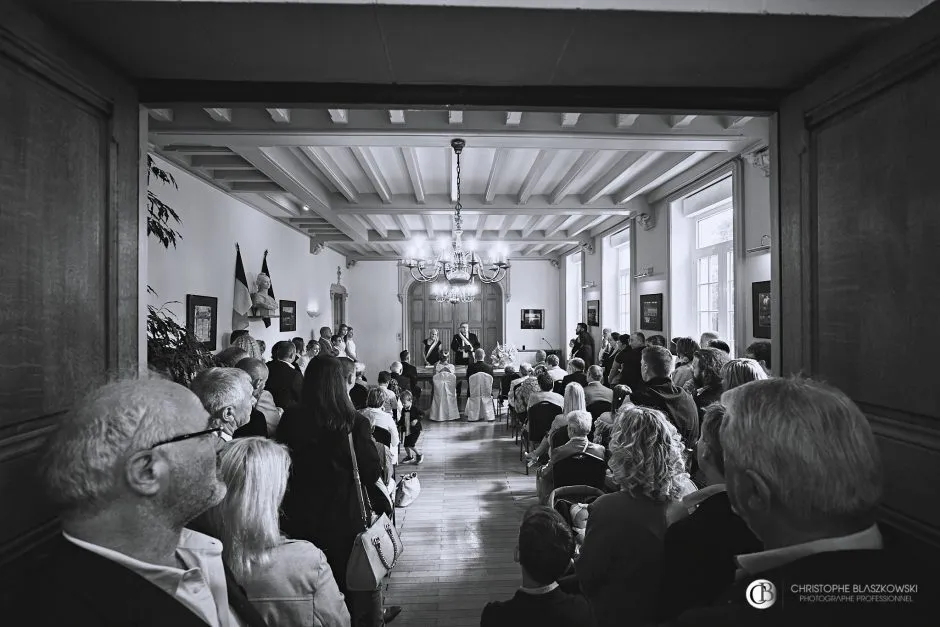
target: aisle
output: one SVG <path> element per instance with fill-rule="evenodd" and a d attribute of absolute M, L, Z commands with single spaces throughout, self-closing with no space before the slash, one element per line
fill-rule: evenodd
<path fill-rule="evenodd" d="M 515 444 L 504 422 L 488 423 L 427 423 L 420 446 L 425 456 L 422 466 L 399 465 L 399 473 L 418 472 L 422 487 L 421 495 L 413 505 L 398 510 L 398 523 L 406 549 L 390 578 L 386 594 L 386 605 L 401 605 L 404 612 L 392 623 L 393 627 L 420 626 L 478 626 L 482 609 L 489 600 L 509 599 L 521 583 L 519 567 L 513 558 L 521 516 L 527 507 L 536 503 L 534 475 L 526 476 Z"/>

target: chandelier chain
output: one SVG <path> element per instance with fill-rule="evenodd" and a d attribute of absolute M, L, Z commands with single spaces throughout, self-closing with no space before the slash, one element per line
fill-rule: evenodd
<path fill-rule="evenodd" d="M 461 211 L 462 207 L 461 198 L 461 161 L 460 159 L 462 150 L 455 150 L 456 154 L 456 202 L 455 206 L 456 216 L 456 228 L 460 231 L 462 228 L 462 220 Z"/>

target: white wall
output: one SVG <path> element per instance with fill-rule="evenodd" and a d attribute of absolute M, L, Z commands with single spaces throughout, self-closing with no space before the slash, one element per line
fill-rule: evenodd
<path fill-rule="evenodd" d="M 398 299 L 398 270 L 397 261 L 361 261 L 344 273 L 349 294 L 347 302 L 347 321 L 354 329 L 358 360 L 366 365 L 367 378 L 374 382 L 379 371 L 388 369 L 391 363 L 398 360 L 400 351 L 404 348 L 401 340 L 403 308 Z M 412 363 L 423 363 L 413 356 Z"/>
<path fill-rule="evenodd" d="M 769 236 L 771 231 L 770 190 L 770 179 L 758 168 L 744 163 L 743 170 L 743 193 L 745 208 L 743 228 L 744 234 L 744 250 L 761 246 L 761 238 L 765 235 Z M 743 355 L 744 349 L 757 338 L 753 338 L 752 283 L 771 280 L 771 261 L 770 250 L 745 255 L 739 281 L 744 294 L 745 306 L 745 320 L 739 320 L 739 324 L 743 322 L 746 326 L 745 343 L 739 352 Z M 764 244 L 770 240 L 765 238 Z"/>
<path fill-rule="evenodd" d="M 151 183 L 151 189 L 166 203 L 176 210 L 183 223 L 178 227 L 183 237 L 175 248 L 166 249 L 151 237 L 148 244 L 147 261 L 147 282 L 159 296 L 141 294 L 154 306 L 169 301 L 180 301 L 167 306 L 184 325 L 186 294 L 218 297 L 217 350 L 228 346 L 233 300 L 236 242 L 240 245 L 242 258 L 250 288 L 260 270 L 264 251 L 269 250 L 268 263 L 276 299 L 296 300 L 298 310 L 296 331 L 280 333 L 277 318 L 267 330 L 261 320 L 250 320 L 249 334 L 267 344 L 267 359 L 274 342 L 300 336 L 309 340 L 320 326 L 331 326 L 330 284 L 336 282 L 336 267 L 345 265 L 345 257 L 326 249 L 318 255 L 310 254 L 309 238 L 157 157 L 157 164 L 175 177 L 180 189 L 158 183 Z M 318 307 L 322 315 L 314 320 L 305 314 L 308 307 Z"/>
<path fill-rule="evenodd" d="M 511 301 L 506 306 L 506 341 L 521 351 L 523 344 L 527 350 L 549 349 L 548 345 L 540 339 L 544 338 L 556 349 L 566 349 L 566 341 L 558 333 L 565 308 L 558 298 L 562 270 L 553 266 L 549 261 L 539 260 L 511 260 Z M 521 309 L 545 309 L 544 329 L 539 330 L 521 329 Z"/>

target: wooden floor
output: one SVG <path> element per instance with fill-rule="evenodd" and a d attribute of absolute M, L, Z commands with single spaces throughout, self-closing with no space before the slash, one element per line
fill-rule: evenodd
<path fill-rule="evenodd" d="M 396 518 L 406 550 L 391 574 L 385 595 L 385 605 L 401 605 L 404 611 L 393 623 L 394 627 L 419 626 L 425 627 L 479 625 L 481 610 L 488 601 L 509 599 L 521 584 L 519 565 L 513 559 L 521 517 L 526 508 L 537 503 L 534 474 L 526 476 L 515 444 L 502 416 L 494 423 L 465 422 L 427 423 L 418 446 L 425 456 L 421 466 L 399 465 L 398 475 L 414 471 L 419 475 L 422 491 L 417 501 L 408 507 L 398 509 Z"/>

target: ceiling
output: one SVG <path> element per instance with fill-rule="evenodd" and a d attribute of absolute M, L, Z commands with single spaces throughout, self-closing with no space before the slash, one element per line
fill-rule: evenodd
<path fill-rule="evenodd" d="M 452 229 L 456 188 L 450 140 L 458 136 L 468 142 L 461 159 L 461 195 L 465 236 L 483 252 L 496 248 L 514 258 L 551 259 L 595 235 L 649 210 L 646 196 L 665 182 L 685 173 L 718 167 L 743 151 L 767 144 L 768 122 L 764 117 L 487 111 L 213 108 L 182 105 L 151 110 L 150 141 L 159 154 L 275 218 L 310 236 L 312 250 L 323 244 L 353 259 L 395 259 L 403 257 L 412 241 L 448 238 Z"/>

